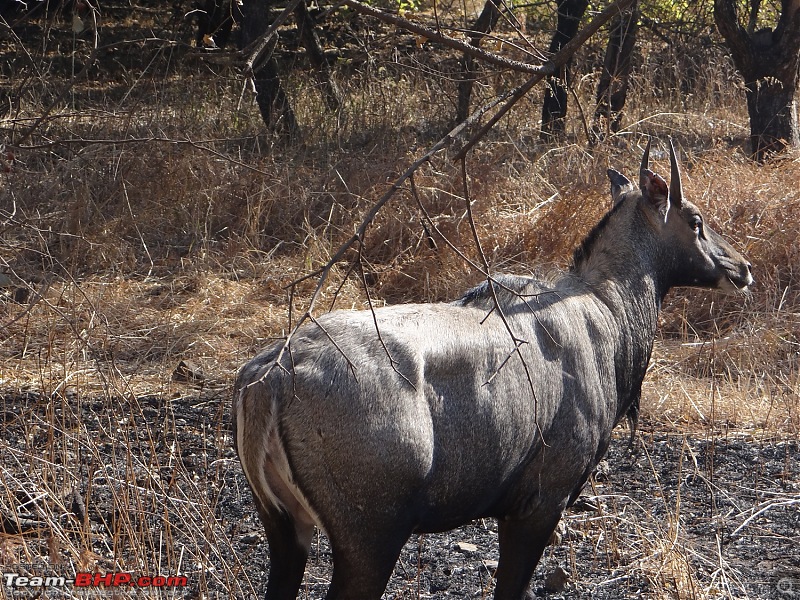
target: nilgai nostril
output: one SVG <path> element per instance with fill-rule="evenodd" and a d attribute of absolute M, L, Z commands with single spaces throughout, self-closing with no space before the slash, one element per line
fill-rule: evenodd
<path fill-rule="evenodd" d="M 641 387 L 652 349 L 661 302 L 671 287 L 689 285 L 732 290 L 745 290 L 753 281 L 747 261 L 704 223 L 700 210 L 684 198 L 677 159 L 671 150 L 671 184 L 649 169 L 649 143 L 641 164 L 639 189 L 621 173 L 609 169 L 613 206 L 575 251 L 571 270 L 545 280 L 509 275 L 495 277 L 450 304 L 409 304 L 368 311 L 335 311 L 296 331 L 287 348 L 277 343 L 243 366 L 236 383 L 233 408 L 236 447 L 269 542 L 271 567 L 266 593 L 269 600 L 297 597 L 315 525 L 330 538 L 334 567 L 327 599 L 380 599 L 404 543 L 413 532 L 443 531 L 484 516 L 499 519 L 499 556 L 494 597 L 499 600 L 522 600 L 538 561 L 565 507 L 574 501 L 609 445 L 613 427 L 625 417 L 636 423 Z"/>

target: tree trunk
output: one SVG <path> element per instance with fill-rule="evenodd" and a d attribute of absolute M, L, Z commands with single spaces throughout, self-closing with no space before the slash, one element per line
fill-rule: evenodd
<path fill-rule="evenodd" d="M 195 43 L 197 47 L 206 47 L 213 39 L 213 44 L 221 48 L 228 43 L 234 22 L 239 16 L 239 7 L 237 3 L 230 0 L 205 0 L 202 9 L 197 11 L 198 17 L 198 26 Z"/>
<path fill-rule="evenodd" d="M 751 0 L 750 24 L 746 30 L 739 21 L 735 0 L 715 0 L 714 13 L 717 27 L 725 39 L 737 68 L 744 79 L 751 132 L 751 151 L 754 159 L 761 162 L 771 155 L 787 148 L 800 146 L 800 135 L 795 100 L 800 72 L 800 0 L 782 0 L 780 17 L 774 30 L 769 28 L 754 31 L 759 5 L 758 0 Z"/>
<path fill-rule="evenodd" d="M 567 87 L 569 83 L 569 63 L 567 63 L 558 75 L 549 77 L 546 84 L 542 115 L 541 134 L 542 139 L 549 141 L 555 137 L 559 137 L 565 131 L 565 119 L 567 111 Z M 588 0 L 559 0 L 558 7 L 557 26 L 549 48 L 551 54 L 556 53 L 575 36 L 581 19 L 588 5 Z"/>
<path fill-rule="evenodd" d="M 603 69 L 597 91 L 597 101 L 592 129 L 590 136 L 590 144 L 595 144 L 603 140 L 608 133 L 615 133 L 619 130 L 628 89 L 631 66 L 631 56 L 634 49 L 639 16 L 638 0 L 627 10 L 619 14 L 613 21 L 606 50 Z"/>
<path fill-rule="evenodd" d="M 330 67 L 325 57 L 315 30 L 315 24 L 308 11 L 305 0 L 299 3 L 295 12 L 298 30 L 298 35 L 305 48 L 321 89 L 322 95 L 329 110 L 334 111 L 338 109 L 340 104 L 339 93 L 331 77 Z"/>
<path fill-rule="evenodd" d="M 461 62 L 462 68 L 462 77 L 458 87 L 458 96 L 456 120 L 459 124 L 468 118 L 471 94 L 476 77 L 475 63 L 474 58 L 465 54 Z M 467 33 L 472 46 L 478 47 L 485 36 L 493 30 L 500 16 L 498 0 L 487 0 L 481 13 L 472 28 Z"/>
<path fill-rule="evenodd" d="M 800 147 L 800 131 L 795 100 L 796 88 L 789 88 L 776 79 L 762 79 L 746 84 L 746 95 L 751 133 L 751 146 L 754 158 L 761 163 L 772 154 L 783 151 L 788 147 Z"/>
<path fill-rule="evenodd" d="M 255 66 L 254 84 L 256 89 L 256 99 L 263 121 L 268 128 L 278 130 L 291 135 L 296 135 L 299 130 L 296 118 L 281 82 L 277 62 L 274 58 L 273 53 L 277 44 L 278 36 L 274 35 L 265 54 L 266 58 L 260 66 Z M 244 0 L 242 8 L 242 16 L 240 47 L 245 48 L 267 30 L 268 24 L 267 20 L 268 14 L 266 3 L 261 0 Z"/>

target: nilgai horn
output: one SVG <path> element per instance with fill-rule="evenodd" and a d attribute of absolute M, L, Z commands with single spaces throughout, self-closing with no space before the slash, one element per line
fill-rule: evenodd
<path fill-rule="evenodd" d="M 636 422 L 641 387 L 652 349 L 660 304 L 672 286 L 693 286 L 744 291 L 753 283 L 749 262 L 706 225 L 697 207 L 684 199 L 675 152 L 671 151 L 671 186 L 648 168 L 649 143 L 643 158 L 638 189 L 618 171 L 608 170 L 614 205 L 575 251 L 571 270 L 547 280 L 508 275 L 495 277 L 450 304 L 407 304 L 366 311 L 334 311 L 299 329 L 286 349 L 280 342 L 252 359 L 238 374 L 233 405 L 235 444 L 268 539 L 271 565 L 266 596 L 270 600 L 297 598 L 315 525 L 327 534 L 332 548 L 333 572 L 327 599 L 371 600 L 381 597 L 401 549 L 412 533 L 445 531 L 480 517 L 499 519 L 499 558 L 494 599 L 523 599 L 535 568 L 563 510 L 576 499 L 588 477 L 608 448 L 613 427 L 626 417 Z"/>

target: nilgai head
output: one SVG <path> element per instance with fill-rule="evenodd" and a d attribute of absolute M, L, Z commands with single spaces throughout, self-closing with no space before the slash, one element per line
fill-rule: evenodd
<path fill-rule="evenodd" d="M 641 164 L 638 190 L 625 176 L 613 169 L 608 170 L 613 200 L 616 205 L 632 194 L 641 194 L 641 204 L 648 221 L 660 240 L 659 259 L 667 262 L 669 280 L 665 287 L 682 286 L 713 288 L 731 292 L 744 292 L 755 282 L 751 273 L 751 264 L 724 239 L 707 225 L 698 208 L 684 197 L 679 166 L 671 139 L 670 152 L 671 171 L 669 187 L 663 178 L 649 169 L 650 141 L 646 146 Z"/>

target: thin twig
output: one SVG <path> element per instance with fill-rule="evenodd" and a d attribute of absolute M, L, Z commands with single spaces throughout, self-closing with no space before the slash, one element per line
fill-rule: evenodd
<path fill-rule="evenodd" d="M 73 75 L 61 91 L 49 104 L 34 122 L 16 143 L 18 145 L 22 144 L 30 138 L 40 125 L 49 115 L 52 110 L 63 100 L 80 78 L 84 76 L 93 65 L 98 55 L 99 48 L 95 45 L 85 65 L 77 74 Z"/>
<path fill-rule="evenodd" d="M 538 401 L 533 382 L 528 366 L 521 352 L 520 347 L 529 342 L 516 336 L 504 312 L 497 296 L 494 279 L 489 275 L 487 279 L 488 287 L 496 310 L 499 316 L 511 338 L 524 369 L 534 401 L 534 415 L 537 415 L 538 407 Z M 485 271 L 488 275 L 490 268 L 482 247 L 473 216 L 470 197 L 466 165 L 466 159 L 462 158 L 461 163 L 464 194 L 468 220 L 480 259 Z M 503 361 L 500 367 L 504 366 L 507 361 Z"/>
<path fill-rule="evenodd" d="M 565 65 L 579 48 L 608 21 L 616 14 L 622 11 L 631 4 L 634 0 L 617 0 L 600 13 L 544 65 L 541 71 L 534 75 L 526 82 L 514 90 L 509 99 L 477 133 L 470 139 L 453 159 L 453 162 L 461 160 L 474 145 L 523 97 L 538 83 L 546 76 L 556 72 Z"/>
<path fill-rule="evenodd" d="M 425 207 L 422 203 L 412 174 L 410 178 L 410 183 L 412 195 L 416 202 L 425 219 L 436 233 L 445 243 L 453 251 L 465 262 L 472 268 L 486 277 L 490 276 L 482 267 L 473 261 L 467 256 L 439 230 Z"/>
<path fill-rule="evenodd" d="M 331 303 L 328 309 L 328 312 L 331 312 L 334 308 L 336 300 L 339 294 L 352 273 L 353 273 L 360 264 L 360 257 L 353 261 L 352 260 L 347 270 L 341 278 L 341 280 L 337 288 L 332 295 Z"/>
<path fill-rule="evenodd" d="M 372 301 L 363 267 L 362 259 L 363 245 L 363 240 L 359 240 L 357 261 L 356 262 L 371 314 L 378 339 L 390 363 L 391 368 L 417 392 L 417 387 L 408 377 L 397 368 L 398 362 L 393 357 L 382 336 L 377 317 Z"/>
<path fill-rule="evenodd" d="M 730 535 L 733 537 L 737 535 L 742 529 L 749 525 L 752 521 L 765 512 L 779 506 L 785 506 L 800 505 L 800 497 L 780 501 L 776 500 L 772 500 L 762 503 L 761 508 L 755 512 L 741 523 Z"/>
<path fill-rule="evenodd" d="M 590 129 L 588 123 L 582 104 L 578 95 L 571 82 L 568 77 L 567 87 L 571 94 L 576 104 L 583 126 L 586 137 L 588 143 L 591 143 L 592 138 L 591 137 Z"/>
<path fill-rule="evenodd" d="M 369 6 L 355 0 L 344 0 L 344 4 L 356 11 L 373 17 L 387 23 L 392 24 L 458 51 L 491 64 L 520 72 L 532 74 L 540 73 L 544 76 L 551 74 L 547 65 L 533 65 L 505 58 L 447 35 L 439 31 L 418 24 L 393 14 Z"/>
<path fill-rule="evenodd" d="M 309 320 L 320 329 L 339 352 L 345 359 L 354 377 L 357 381 L 356 369 L 354 364 L 344 351 L 326 329 L 320 324 L 318 320 L 313 317 L 313 315 L 309 315 Z"/>

